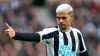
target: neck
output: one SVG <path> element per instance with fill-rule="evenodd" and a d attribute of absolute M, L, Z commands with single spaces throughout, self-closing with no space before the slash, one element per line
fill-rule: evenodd
<path fill-rule="evenodd" d="M 71 26 L 67 27 L 66 26 L 66 30 L 70 30 Z"/>

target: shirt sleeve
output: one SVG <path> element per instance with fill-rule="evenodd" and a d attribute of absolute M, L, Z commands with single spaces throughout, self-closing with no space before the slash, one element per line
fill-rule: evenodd
<path fill-rule="evenodd" d="M 76 33 L 78 34 L 79 43 L 78 48 L 78 52 L 81 53 L 85 53 L 83 52 L 87 51 L 84 40 L 82 35 L 81 32 Z"/>
<path fill-rule="evenodd" d="M 44 29 L 41 31 L 37 32 L 40 36 L 40 41 L 48 41 L 45 39 L 43 39 L 43 35 L 45 38 L 48 32 L 48 29 Z"/>
<path fill-rule="evenodd" d="M 86 51 L 82 53 L 79 53 L 79 56 L 90 56 L 88 52 L 89 51 Z"/>
<path fill-rule="evenodd" d="M 15 37 L 12 38 L 16 40 L 29 41 L 40 42 L 40 37 L 39 33 L 34 33 L 36 32 L 30 33 L 25 33 L 15 32 Z"/>
<path fill-rule="evenodd" d="M 37 32 L 40 36 L 40 41 L 44 42 L 49 43 L 53 37 L 54 35 L 55 37 L 55 32 L 58 30 L 55 28 L 46 28 L 41 31 Z"/>

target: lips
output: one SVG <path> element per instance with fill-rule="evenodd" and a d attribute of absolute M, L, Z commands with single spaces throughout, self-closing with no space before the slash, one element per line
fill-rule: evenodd
<path fill-rule="evenodd" d="M 65 25 L 66 24 L 60 24 L 61 27 Z"/>

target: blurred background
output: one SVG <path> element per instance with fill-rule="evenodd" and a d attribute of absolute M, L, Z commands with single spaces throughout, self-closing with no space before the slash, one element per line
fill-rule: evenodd
<path fill-rule="evenodd" d="M 10 39 L 4 36 L 4 30 L 6 29 L 5 24 L 6 23 L 10 24 L 10 25 L 15 31 L 20 32 L 36 32 L 41 30 L 46 27 L 55 26 L 56 24 L 56 14 L 55 12 L 56 8 L 59 4 L 66 3 L 70 4 L 74 9 L 74 11 L 75 17 L 73 21 L 72 26 L 79 29 L 82 33 L 83 34 L 85 43 L 90 55 L 93 56 L 100 56 L 100 0 L 0 0 L 0 56 L 46 56 L 46 47 L 45 43 L 41 42 L 40 43 L 32 42 L 21 41 Z"/>

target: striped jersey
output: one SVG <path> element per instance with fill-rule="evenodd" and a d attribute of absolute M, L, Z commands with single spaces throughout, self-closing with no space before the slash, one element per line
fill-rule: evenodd
<path fill-rule="evenodd" d="M 40 36 L 40 41 L 42 41 L 46 43 L 47 49 L 47 56 L 76 56 L 77 53 L 82 53 L 86 51 L 86 49 L 82 34 L 81 33 L 78 29 L 74 28 L 71 27 L 70 30 L 60 30 L 58 26 L 56 27 L 46 28 L 41 31 L 37 32 Z"/>

